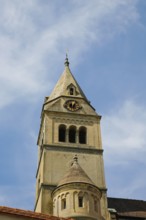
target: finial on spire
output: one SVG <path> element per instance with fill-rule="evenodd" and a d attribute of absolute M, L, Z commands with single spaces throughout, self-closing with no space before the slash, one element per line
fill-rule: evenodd
<path fill-rule="evenodd" d="M 76 154 L 73 159 L 75 163 L 76 162 L 77 164 L 78 160 L 78 156 Z"/>
<path fill-rule="evenodd" d="M 64 65 L 65 63 L 65 66 L 69 66 L 68 55 L 66 50 L 66 57 Z"/>

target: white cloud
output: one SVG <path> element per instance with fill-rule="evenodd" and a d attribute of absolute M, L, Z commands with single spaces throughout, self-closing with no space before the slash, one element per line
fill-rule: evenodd
<path fill-rule="evenodd" d="M 101 44 L 111 38 L 116 34 L 125 31 L 128 26 L 138 21 L 138 14 L 136 6 L 138 1 L 134 0 L 119 0 L 79 1 L 75 0 L 70 3 L 66 4 L 66 7 L 61 5 L 58 9 L 58 4 L 47 2 L 48 3 L 29 0 L 24 1 L 20 0 L 1 0 L 1 7 L 0 11 L 1 15 L 0 22 L 1 27 L 0 42 L 0 64 L 0 85 L 1 89 L 0 98 L 0 108 L 1 108 L 13 102 L 19 98 L 24 98 L 31 99 L 47 89 L 47 92 L 51 86 L 51 78 L 53 78 L 53 73 L 56 74 L 56 67 L 60 63 L 59 56 L 63 57 L 62 51 L 69 47 L 73 62 L 76 63 L 78 59 L 78 55 L 88 48 L 93 42 L 97 45 Z M 49 74 L 49 81 L 45 80 Z"/>
<path fill-rule="evenodd" d="M 146 152 L 146 122 L 146 115 L 145 106 L 135 101 L 131 100 L 128 100 L 116 108 L 113 108 L 109 114 L 103 116 L 102 127 L 102 133 L 103 147 L 105 151 L 104 157 L 107 183 L 108 189 L 108 195 L 113 197 L 140 199 L 145 199 L 146 195 L 145 190 L 146 181 L 144 177 L 146 162 L 145 158 Z"/>
<path fill-rule="evenodd" d="M 26 100 L 32 100 L 36 99 L 44 93 L 47 94 L 52 86 L 52 81 L 55 74 L 60 74 L 60 66 L 62 65 L 66 48 L 69 49 L 72 65 L 74 65 L 81 60 L 80 55 L 84 51 L 89 49 L 93 43 L 95 48 L 107 42 L 116 36 L 127 31 L 129 27 L 139 21 L 139 15 L 137 9 L 138 0 L 84 0 L 60 1 L 56 1 L 12 0 L 0 0 L 1 5 L 0 10 L 0 26 L 1 24 L 0 37 L 0 109 L 15 102 L 19 99 Z M 113 151 L 115 156 L 122 156 L 119 160 L 121 163 L 127 152 L 131 152 L 131 150 L 140 149 L 141 153 L 144 149 L 145 139 L 144 134 L 146 130 L 143 121 L 146 120 L 143 107 L 138 107 L 132 102 L 126 102 L 120 110 L 119 109 L 108 116 L 103 117 L 104 126 L 103 135 L 103 146 L 109 156 Z M 32 187 L 22 185 L 13 187 L 11 181 L 9 186 L 0 186 L 0 203 L 4 205 L 20 207 L 24 206 L 28 208 L 28 203 L 31 204 L 34 197 Z M 22 179 L 22 170 L 28 170 L 26 179 L 30 178 L 30 184 L 35 181 L 31 179 L 31 175 L 34 170 L 34 159 L 33 162 L 33 167 L 29 168 L 30 163 L 25 161 L 32 161 L 32 158 L 36 157 L 36 151 L 29 146 L 34 146 L 35 135 L 31 130 L 30 137 L 33 143 L 27 142 L 24 147 L 19 143 L 19 151 L 25 150 L 25 154 L 22 160 L 16 149 L 18 159 L 13 163 L 16 177 Z M 136 158 L 136 153 L 133 152 L 130 156 Z M 14 123 L 9 124 L 9 126 L 14 126 Z M 18 124 L 19 129 L 21 129 L 19 122 Z M 6 112 L 6 116 L 11 113 Z M 114 161 L 118 164 L 118 159 Z M 131 110 L 133 116 L 131 118 Z M 134 134 L 134 139 L 131 135 Z"/>
<path fill-rule="evenodd" d="M 105 115 L 103 118 L 103 143 L 106 153 L 106 160 L 112 164 L 119 163 L 126 163 L 124 162 L 131 160 L 129 159 L 145 162 L 144 154 L 146 153 L 146 148 L 145 150 L 146 142 L 146 123 L 145 125 L 146 118 L 146 114 L 145 107 L 133 101 L 129 100 L 128 100 L 123 103 L 124 104 L 116 109 L 113 109 L 111 113 L 109 115 Z"/>

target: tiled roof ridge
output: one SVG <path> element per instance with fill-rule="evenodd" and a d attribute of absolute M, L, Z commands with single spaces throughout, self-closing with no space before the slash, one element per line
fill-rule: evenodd
<path fill-rule="evenodd" d="M 146 200 L 139 199 L 129 198 L 121 198 L 117 197 L 119 198 L 115 197 L 106 197 L 109 199 L 122 200 L 136 201 L 146 202 Z"/>
<path fill-rule="evenodd" d="M 64 220 L 64 218 L 60 218 L 60 217 L 53 216 L 46 214 L 36 212 L 29 210 L 25 210 L 14 208 L 4 206 L 0 206 L 0 213 L 10 214 L 22 216 L 27 217 L 34 219 L 49 220 Z M 71 218 L 68 218 L 68 220 L 71 220 Z"/>
<path fill-rule="evenodd" d="M 112 198 L 108 197 L 107 200 L 108 198 L 108 208 L 114 208 L 118 213 L 129 212 L 145 211 L 146 213 L 146 201 L 142 200 L 134 199 L 118 198 Z"/>
<path fill-rule="evenodd" d="M 144 219 L 142 218 L 146 217 L 146 211 L 132 211 L 130 212 L 126 212 L 118 213 L 118 216 L 121 216 L 124 217 L 122 216 L 127 217 L 136 217 Z"/>

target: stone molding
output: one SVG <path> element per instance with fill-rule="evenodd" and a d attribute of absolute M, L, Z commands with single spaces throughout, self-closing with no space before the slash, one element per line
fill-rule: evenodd
<path fill-rule="evenodd" d="M 45 145 L 43 146 L 46 150 L 53 151 L 57 151 L 68 152 L 72 152 L 77 153 L 77 150 L 79 154 L 80 153 L 93 154 L 102 155 L 103 153 L 103 149 L 88 148 L 80 147 L 76 146 L 78 147 L 64 146 L 62 146 L 58 145 L 60 146 L 54 145 Z"/>

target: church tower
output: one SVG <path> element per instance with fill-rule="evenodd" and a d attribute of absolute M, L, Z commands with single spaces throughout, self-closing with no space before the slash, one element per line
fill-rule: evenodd
<path fill-rule="evenodd" d="M 50 96 L 46 97 L 42 108 L 40 129 L 38 139 L 38 147 L 39 153 L 38 166 L 36 176 L 36 194 L 35 211 L 53 215 L 53 196 L 55 195 L 58 184 L 69 168 L 76 153 L 78 155 L 79 163 L 84 171 L 93 183 L 99 189 L 101 194 L 100 199 L 100 206 L 102 219 L 107 219 L 107 205 L 106 188 L 104 172 L 103 156 L 103 152 L 101 139 L 100 124 L 101 116 L 97 114 L 95 110 L 90 103 L 70 71 L 68 58 L 66 56 L 64 71 L 53 90 Z"/>

